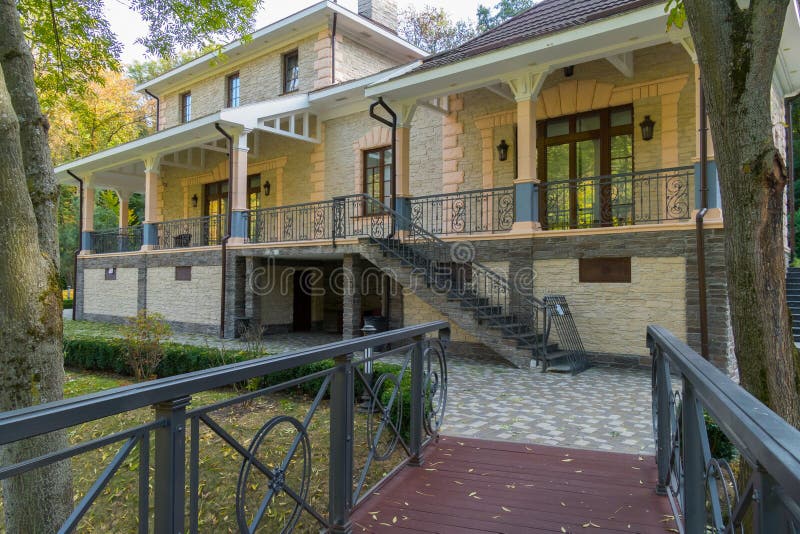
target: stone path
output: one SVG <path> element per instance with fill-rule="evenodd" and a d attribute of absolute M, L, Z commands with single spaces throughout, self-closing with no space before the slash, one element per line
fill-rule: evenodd
<path fill-rule="evenodd" d="M 491 363 L 448 353 L 449 379 L 447 409 L 442 434 L 449 435 L 638 454 L 654 454 L 651 413 L 650 371 L 595 367 L 575 376 L 512 368 L 501 362 Z M 337 341 L 339 336 L 321 333 L 271 335 L 264 339 L 263 349 L 274 354 Z M 245 348 L 241 341 L 223 340 L 207 335 L 178 333 L 172 339 L 180 343 L 229 348 Z"/>

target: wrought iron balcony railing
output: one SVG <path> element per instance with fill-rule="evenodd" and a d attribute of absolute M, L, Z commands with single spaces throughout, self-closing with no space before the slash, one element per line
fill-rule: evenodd
<path fill-rule="evenodd" d="M 502 187 L 491 189 L 414 197 L 410 199 L 410 217 L 413 223 L 434 234 L 469 234 L 489 232 L 502 232 L 510 230 L 513 226 L 515 202 L 513 187 Z"/>
<path fill-rule="evenodd" d="M 131 227 L 91 232 L 92 240 L 92 246 L 96 254 L 139 251 L 142 247 L 143 234 L 141 225 L 131 226 Z"/>
<path fill-rule="evenodd" d="M 651 325 L 648 329 L 648 344 L 653 358 L 652 375 L 652 404 L 658 478 L 657 492 L 668 495 L 680 532 L 729 532 L 784 533 L 800 531 L 800 432 L 785 421 L 665 329 Z M 714 447 L 707 429 L 706 414 L 734 447 Z M 732 454 L 739 454 L 738 476 L 729 463 Z M 717 436 L 716 445 L 723 443 Z"/>
<path fill-rule="evenodd" d="M 683 220 L 689 219 L 691 213 L 690 192 L 693 181 L 694 167 L 683 167 L 547 182 L 541 182 L 539 202 L 542 228 L 548 230 L 621 226 Z"/>
<path fill-rule="evenodd" d="M 253 210 L 248 213 L 248 235 L 250 243 L 270 243 L 328 239 L 332 239 L 332 218 L 333 200 Z"/>
<path fill-rule="evenodd" d="M 219 245 L 226 232 L 227 218 L 225 214 L 216 215 L 155 223 L 157 230 L 157 249 L 170 249 Z"/>
<path fill-rule="evenodd" d="M 94 469 L 95 479 L 59 532 L 73 532 L 100 496 L 129 491 L 132 499 L 114 501 L 112 517 L 95 514 L 90 524 L 99 531 L 151 532 L 162 534 L 203 530 L 249 532 L 343 532 L 349 525 L 350 509 L 372 493 L 378 484 L 401 465 L 421 462 L 424 446 L 437 436 L 445 411 L 448 379 L 445 349 L 449 335 L 449 323 L 440 321 L 152 381 L 18 410 L 0 413 L 0 446 L 51 432 L 115 416 L 115 432 L 102 436 L 93 423 L 90 437 L 67 448 L 0 467 L 0 480 L 10 479 L 48 465 L 103 450 L 102 468 Z M 260 380 L 260 389 L 202 406 L 192 406 L 192 396 L 211 389 Z M 285 413 L 301 399 L 278 403 L 268 396 L 295 386 L 314 393 L 302 405 L 306 415 L 297 418 Z M 256 422 L 254 436 L 226 424 L 231 413 Z M 153 406 L 154 420 L 136 426 L 134 410 Z M 220 488 L 231 499 L 209 502 L 209 488 Z M 260 401 L 276 406 L 269 416 L 255 404 Z M 384 373 L 373 362 L 390 360 L 392 370 Z M 136 502 L 134 510 L 123 509 L 127 502 Z M 81 472 L 81 480 L 88 483 L 89 472 Z M 362 410 L 354 410 L 357 400 L 362 400 Z M 312 455 L 311 446 L 326 453 Z M 380 353 L 372 348 L 392 346 Z"/>

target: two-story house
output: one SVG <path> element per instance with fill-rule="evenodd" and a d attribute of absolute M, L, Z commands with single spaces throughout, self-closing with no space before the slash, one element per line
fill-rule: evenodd
<path fill-rule="evenodd" d="M 450 51 L 430 56 L 396 36 L 396 3 L 392 0 L 361 0 L 357 14 L 327 0 L 254 33 L 252 39 L 225 46 L 226 61 L 205 55 L 139 86 L 159 101 L 159 132 L 61 166 L 55 172 L 64 183 L 78 175 L 85 183 L 82 253 L 78 260 L 78 317 L 116 322 L 145 309 L 164 314 L 177 328 L 234 335 L 243 324 L 274 331 L 321 329 L 356 336 L 366 315 L 379 315 L 392 327 L 446 316 L 454 326 L 453 341 L 478 353 L 491 351 L 522 367 L 557 348 L 575 348 L 569 329 L 558 321 L 563 306 L 545 295 L 565 295 L 586 350 L 596 359 L 646 363 L 645 326 L 656 321 L 698 347 L 700 313 L 695 216 L 703 207 L 709 349 L 717 365 L 728 366 L 731 343 L 725 287 L 722 222 L 711 138 L 702 133 L 697 60 L 688 29 L 667 29 L 662 0 L 543 0 L 511 20 Z M 782 144 L 784 98 L 800 90 L 800 29 L 795 1 L 788 10 L 772 95 L 776 135 Z M 106 188 L 117 190 L 123 207 L 131 192 L 145 193 L 145 225 L 112 232 L 92 232 L 93 191 Z"/>

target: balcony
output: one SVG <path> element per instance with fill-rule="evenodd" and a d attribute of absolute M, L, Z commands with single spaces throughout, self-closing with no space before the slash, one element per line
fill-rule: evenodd
<path fill-rule="evenodd" d="M 393 229 L 423 230 L 436 236 L 483 235 L 500 235 L 510 232 L 516 220 L 520 193 L 513 186 L 422 196 L 399 201 L 395 212 L 361 195 L 354 195 L 315 202 L 245 211 L 239 237 L 249 244 L 266 244 L 314 241 L 333 241 L 340 238 L 374 236 L 379 229 L 381 238 L 393 235 Z M 530 200 L 538 206 L 538 217 L 543 231 L 561 231 L 577 229 L 604 228 L 684 222 L 689 220 L 694 206 L 694 166 L 538 183 Z M 158 250 L 181 249 L 219 245 L 226 232 L 226 215 L 215 215 L 154 223 L 150 247 Z M 143 245 L 143 231 L 141 225 L 125 229 L 91 232 L 93 249 L 98 254 L 138 251 Z"/>

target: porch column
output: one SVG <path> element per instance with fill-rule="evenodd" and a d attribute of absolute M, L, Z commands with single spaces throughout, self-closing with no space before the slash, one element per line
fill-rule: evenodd
<path fill-rule="evenodd" d="M 536 135 L 536 99 L 526 98 L 517 102 L 517 120 L 518 126 L 517 145 L 517 176 L 514 181 L 515 207 L 515 218 L 511 232 L 528 232 L 542 230 L 539 220 L 538 189 Z"/>
<path fill-rule="evenodd" d="M 707 130 L 706 134 L 707 158 L 706 166 L 707 190 L 707 203 L 708 211 L 704 219 L 708 222 L 722 221 L 721 200 L 717 170 L 714 158 L 714 150 L 707 116 L 706 118 Z M 701 144 L 703 136 L 701 129 L 701 75 L 700 68 L 696 56 L 693 56 L 695 75 L 695 102 L 696 136 L 696 155 L 694 165 L 694 176 L 695 208 L 693 216 L 701 209 L 702 200 L 701 166 Z"/>
<path fill-rule="evenodd" d="M 544 72 L 528 73 L 507 81 L 517 103 L 517 175 L 514 181 L 515 199 L 515 221 L 512 228 L 512 233 L 527 233 L 541 230 L 541 225 L 539 219 L 539 180 L 537 174 L 537 147 L 536 112 L 538 94 L 548 73 Z"/>
<path fill-rule="evenodd" d="M 411 195 L 410 188 L 410 132 L 412 120 L 416 109 L 416 104 L 403 104 L 397 107 L 399 112 L 396 133 L 396 150 L 395 161 L 396 165 L 395 202 L 395 210 L 406 218 L 410 219 L 410 199 Z M 400 230 L 406 229 L 401 226 Z"/>
<path fill-rule="evenodd" d="M 241 134 L 233 134 L 233 149 L 231 155 L 233 162 L 232 199 L 231 236 L 230 244 L 243 244 L 248 236 L 247 214 L 248 208 L 247 157 L 248 153 L 247 138 L 248 131 L 244 130 Z"/>
<path fill-rule="evenodd" d="M 119 201 L 119 228 L 122 230 L 128 227 L 129 200 L 131 196 L 130 192 L 122 190 L 118 190 L 116 191 Z"/>
<path fill-rule="evenodd" d="M 160 222 L 160 217 L 158 209 L 158 189 L 160 178 L 160 157 L 153 156 L 145 159 L 145 204 L 144 209 L 145 219 L 143 227 L 143 243 L 142 250 L 151 250 L 157 247 L 158 243 L 158 231 L 156 223 Z"/>
<path fill-rule="evenodd" d="M 94 229 L 94 224 L 95 190 L 91 175 L 84 177 L 83 200 L 82 226 L 81 245 L 81 250 L 80 254 L 89 254 L 93 253 L 92 233 Z"/>

